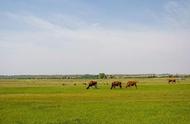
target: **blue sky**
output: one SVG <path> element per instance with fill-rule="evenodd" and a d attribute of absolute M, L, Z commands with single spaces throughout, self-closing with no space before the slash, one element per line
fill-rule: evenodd
<path fill-rule="evenodd" d="M 190 51 L 190 0 L 129 0 L 16 0 L 0 0 L 0 54 L 1 58 L 0 65 L 0 74 L 88 74 L 96 74 L 100 72 L 111 73 L 124 73 L 128 74 L 133 73 L 190 73 L 190 57 L 187 56 Z"/>
<path fill-rule="evenodd" d="M 94 1 L 90 0 L 32 0 L 24 1 L 26 0 L 20 1 L 19 0 L 16 2 L 7 0 L 7 1 L 2 2 L 1 7 L 1 11 L 5 12 L 9 12 L 16 13 L 24 15 L 33 15 L 47 19 L 57 15 L 68 16 L 80 19 L 86 23 L 100 23 L 103 25 L 109 25 L 107 26 L 114 25 L 119 27 L 120 28 L 124 26 L 122 25 L 128 25 L 124 23 L 129 23 L 140 24 L 148 26 L 158 26 L 154 24 L 157 24 L 162 23 L 156 20 L 158 19 L 154 17 L 155 15 L 160 16 L 164 16 L 165 11 L 164 9 L 169 1 L 165 0 L 154 1 L 150 0 L 142 0 L 141 2 L 138 0 L 103 0 L 105 1 L 99 0 Z M 11 24 L 6 24 L 9 25 Z"/>

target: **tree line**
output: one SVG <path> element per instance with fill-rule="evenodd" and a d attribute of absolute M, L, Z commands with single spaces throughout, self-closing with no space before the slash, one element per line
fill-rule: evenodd
<path fill-rule="evenodd" d="M 0 79 L 112 79 L 129 78 L 159 78 L 168 77 L 185 78 L 190 77 L 190 74 L 110 74 L 100 73 L 98 74 L 90 74 L 74 75 L 0 75 Z"/>

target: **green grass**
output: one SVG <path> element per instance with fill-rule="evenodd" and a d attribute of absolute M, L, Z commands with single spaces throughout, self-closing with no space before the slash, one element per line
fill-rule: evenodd
<path fill-rule="evenodd" d="M 132 88 L 124 89 L 116 89 L 110 90 L 110 83 L 114 80 L 98 80 L 98 89 L 91 88 L 93 89 L 86 90 L 84 85 L 81 84 L 84 82 L 88 82 L 89 80 L 68 80 L 0 80 L 0 124 L 160 124 L 189 124 L 190 112 L 190 78 L 173 85 L 168 85 L 166 79 L 139 79 L 138 89 Z M 122 79 L 119 81 L 126 82 L 130 79 Z M 72 85 L 76 82 L 76 86 Z M 109 85 L 103 84 L 105 83 L 109 83 Z"/>

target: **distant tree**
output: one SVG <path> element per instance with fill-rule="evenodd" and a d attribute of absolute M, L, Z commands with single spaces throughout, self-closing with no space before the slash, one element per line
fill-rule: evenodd
<path fill-rule="evenodd" d="M 107 77 L 105 73 L 99 73 L 99 79 L 106 79 Z"/>
<path fill-rule="evenodd" d="M 108 79 L 111 79 L 116 78 L 112 75 L 106 75 L 107 80 Z"/>
<path fill-rule="evenodd" d="M 115 77 L 113 75 L 109 75 L 109 78 L 112 79 Z"/>
<path fill-rule="evenodd" d="M 82 79 L 97 79 L 98 77 L 98 75 L 94 75 L 86 74 L 79 77 Z"/>

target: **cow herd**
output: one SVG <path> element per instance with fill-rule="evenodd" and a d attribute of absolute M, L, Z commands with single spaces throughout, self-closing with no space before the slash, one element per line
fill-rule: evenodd
<path fill-rule="evenodd" d="M 110 89 L 116 88 L 117 87 L 122 88 L 122 82 L 120 81 L 113 81 L 111 84 L 111 88 Z M 128 87 L 132 87 L 132 86 L 136 87 L 137 90 L 137 82 L 139 81 L 131 80 L 129 81 L 128 81 L 125 87 L 128 88 Z M 92 81 L 94 80 L 90 81 L 87 85 L 87 83 L 84 84 L 89 86 L 85 89 L 90 89 L 88 88 L 93 87 L 97 88 L 97 81 Z M 173 79 L 168 79 L 168 84 L 175 84 L 177 82 L 175 78 Z"/>
<path fill-rule="evenodd" d="M 122 82 L 118 81 L 115 81 L 111 83 L 111 89 L 116 88 L 117 87 L 122 88 Z M 128 81 L 126 87 L 126 88 L 130 87 L 135 86 L 137 90 L 137 81 Z M 88 87 L 85 89 L 90 89 L 88 88 L 93 87 L 97 88 L 97 81 L 91 81 L 88 83 Z"/>
<path fill-rule="evenodd" d="M 124 86 L 126 88 L 131 87 L 135 87 L 137 90 L 137 85 L 138 81 L 134 80 L 130 80 L 126 83 L 122 83 L 121 81 L 113 81 L 111 84 L 111 88 L 109 89 L 114 89 L 118 87 L 121 88 Z M 87 86 L 86 89 L 89 89 L 91 87 L 97 88 L 98 82 L 94 80 L 92 80 L 87 83 L 81 83 L 86 86 Z M 178 80 L 178 82 L 180 81 L 175 78 L 171 78 L 167 80 L 168 84 L 172 85 L 177 83 Z M 78 84 L 76 83 L 72 84 L 75 86 Z M 110 83 L 104 83 L 103 84 L 107 85 Z M 63 84 L 63 86 L 67 84 L 63 83 L 62 86 Z"/>

